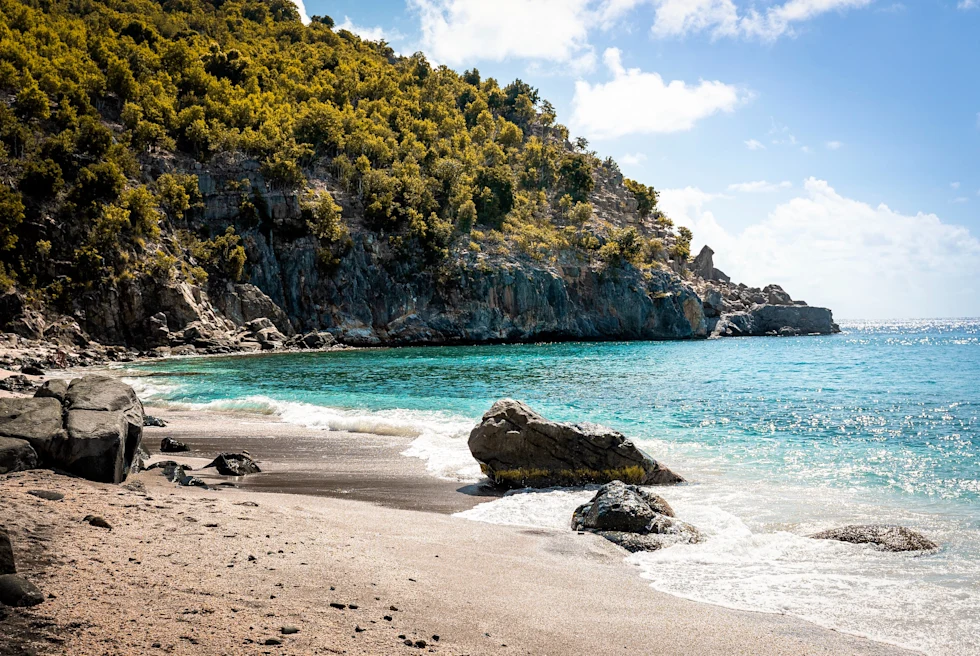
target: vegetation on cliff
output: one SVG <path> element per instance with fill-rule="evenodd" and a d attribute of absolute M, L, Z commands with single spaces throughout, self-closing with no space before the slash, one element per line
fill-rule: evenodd
<path fill-rule="evenodd" d="M 77 293 L 135 278 L 236 281 L 248 275 L 249 264 L 240 238 L 243 225 L 275 230 L 262 194 L 245 179 L 231 182 L 239 198 L 237 223 L 214 230 L 191 221 L 203 209 L 196 170 L 221 154 L 236 153 L 255 161 L 269 188 L 297 197 L 307 233 L 318 239 L 321 270 L 329 272 L 349 250 L 352 230 L 375 232 L 397 260 L 421 271 L 439 269 L 453 253 L 515 253 L 548 263 L 568 256 L 609 266 L 651 267 L 689 258 L 690 233 L 674 234 L 669 220 L 658 211 L 655 189 L 621 177 L 613 160 L 600 161 L 581 138 L 571 143 L 552 106 L 521 79 L 503 86 L 473 70 L 462 73 L 431 65 L 421 54 L 399 57 L 384 43 L 364 41 L 321 16 L 304 26 L 290 0 L 0 0 L 0 271 L 0 286 L 28 291 L 34 299 L 65 311 Z M 611 179 L 634 202 L 629 211 L 663 229 L 660 235 L 603 221 L 589 202 L 599 179 Z"/>

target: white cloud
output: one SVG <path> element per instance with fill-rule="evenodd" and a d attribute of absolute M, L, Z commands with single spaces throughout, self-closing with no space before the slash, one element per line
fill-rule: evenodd
<path fill-rule="evenodd" d="M 744 193 L 769 193 L 777 191 L 781 189 L 787 189 L 792 187 L 792 183 L 788 181 L 784 181 L 779 183 L 770 183 L 764 180 L 758 181 L 731 184 L 727 187 L 729 191 Z"/>
<path fill-rule="evenodd" d="M 594 24 L 590 0 L 452 0 L 407 0 L 420 17 L 423 50 L 435 60 L 450 65 L 466 65 L 479 60 L 502 61 L 512 58 L 519 58 L 557 62 L 569 62 L 590 56 L 591 48 L 588 43 L 589 28 Z"/>
<path fill-rule="evenodd" d="M 934 214 L 905 215 L 882 204 L 875 206 L 839 195 L 826 181 L 810 178 L 804 182 L 805 193 L 775 207 L 766 218 L 736 233 L 725 229 L 706 206 L 720 197 L 694 188 L 661 190 L 660 207 L 678 223 L 694 230 L 696 250 L 706 243 L 714 247 L 716 265 L 736 280 L 752 285 L 781 284 L 795 298 L 832 308 L 838 318 L 873 318 L 945 316 L 974 316 L 980 314 L 980 240 L 965 227 L 947 224 Z"/>
<path fill-rule="evenodd" d="M 961 184 L 960 182 L 956 181 L 950 183 L 950 187 L 954 190 L 956 190 L 960 188 Z"/>
<path fill-rule="evenodd" d="M 744 142 L 746 146 L 749 150 L 765 150 L 766 146 L 759 141 L 755 139 L 749 139 Z"/>
<path fill-rule="evenodd" d="M 301 21 L 305 24 L 310 24 L 310 19 L 305 8 L 304 0 L 292 0 L 296 7 L 301 17 Z"/>
<path fill-rule="evenodd" d="M 838 150 L 843 146 L 842 142 L 834 140 L 836 141 L 828 141 L 825 145 L 828 150 Z"/>
<path fill-rule="evenodd" d="M 646 154 L 637 152 L 639 153 L 628 153 L 622 156 L 620 159 L 623 164 L 630 165 L 637 165 L 647 160 Z"/>
<path fill-rule="evenodd" d="M 958 9 L 965 10 L 972 9 L 980 7 L 980 0 L 962 0 L 957 4 Z"/>
<path fill-rule="evenodd" d="M 954 198 L 951 202 L 951 203 L 956 204 L 961 204 L 969 202 L 969 198 L 961 196 Z"/>
<path fill-rule="evenodd" d="M 652 0 L 656 7 L 656 18 L 652 30 L 655 36 L 683 36 L 690 33 L 708 31 L 714 38 L 735 36 L 771 41 L 783 36 L 792 36 L 796 34 L 796 25 L 815 18 L 825 13 L 869 6 L 873 0 L 791 0 L 770 6 L 761 11 L 753 7 L 740 11 L 733 0 Z M 978 0 L 964 0 L 968 2 L 975 2 Z"/>
<path fill-rule="evenodd" d="M 345 16 L 344 21 L 335 27 L 339 30 L 346 30 L 355 34 L 365 40 L 374 41 L 378 41 L 383 40 L 390 43 L 391 42 L 401 40 L 404 36 L 396 30 L 388 31 L 379 26 L 370 27 L 355 25 L 349 17 Z"/>
<path fill-rule="evenodd" d="M 749 96 L 734 86 L 717 81 L 701 81 L 696 85 L 677 80 L 666 83 L 660 75 L 622 67 L 620 49 L 610 48 L 604 52 L 604 62 L 614 78 L 606 83 L 591 84 L 586 81 L 578 81 L 572 103 L 571 127 L 594 139 L 614 138 L 632 134 L 672 133 L 691 130 L 696 122 L 719 112 L 731 112 Z"/>

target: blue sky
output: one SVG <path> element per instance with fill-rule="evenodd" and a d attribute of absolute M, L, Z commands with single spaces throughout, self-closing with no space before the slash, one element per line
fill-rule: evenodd
<path fill-rule="evenodd" d="M 425 52 L 432 61 L 460 70 L 472 67 L 505 83 L 518 76 L 540 89 L 575 135 L 585 135 L 601 156 L 613 155 L 627 175 L 660 189 L 662 209 L 695 231 L 695 247 L 708 242 L 716 252 L 716 265 L 747 284 L 780 283 L 795 297 L 833 308 L 843 319 L 980 315 L 980 0 L 897 2 L 870 0 L 384 0 L 375 2 L 306 0 L 306 13 L 331 15 L 338 24 L 367 38 L 385 38 L 399 53 Z"/>

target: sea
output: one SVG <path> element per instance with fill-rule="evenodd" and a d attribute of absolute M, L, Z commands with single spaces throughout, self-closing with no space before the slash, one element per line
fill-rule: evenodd
<path fill-rule="evenodd" d="M 682 519 L 697 526 L 707 538 L 701 543 L 623 557 L 653 589 L 692 600 L 739 609 L 791 615 L 824 626 L 932 654 L 980 654 L 980 319 L 842 323 L 842 334 L 823 337 L 737 338 L 704 341 L 572 343 L 351 350 L 241 357 L 189 358 L 128 365 L 131 382 L 149 406 L 263 412 L 288 422 L 326 430 L 406 436 L 405 457 L 423 459 L 431 475 L 466 482 L 480 481 L 480 470 L 465 446 L 469 432 L 496 399 L 520 399 L 549 419 L 600 423 L 621 431 L 655 458 L 687 478 L 690 484 L 657 489 Z M 464 520 L 568 530 L 571 512 L 594 493 L 584 489 L 519 490 L 459 514 Z M 901 524 L 922 532 L 942 546 L 936 553 L 884 553 L 866 546 L 807 538 L 822 529 L 865 523 Z"/>

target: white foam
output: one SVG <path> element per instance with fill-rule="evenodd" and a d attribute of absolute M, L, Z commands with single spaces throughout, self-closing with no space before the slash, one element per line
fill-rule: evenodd
<path fill-rule="evenodd" d="M 980 625 L 980 571 L 976 556 L 977 530 L 967 522 L 957 527 L 920 513 L 866 504 L 854 493 L 757 484 L 747 493 L 743 483 L 718 480 L 706 484 L 657 489 L 673 506 L 678 516 L 700 528 L 706 539 L 698 545 L 676 545 L 657 552 L 635 554 L 626 558 L 655 589 L 688 599 L 752 611 L 789 614 L 835 629 L 936 654 L 980 654 L 980 641 L 975 628 Z M 555 490 L 514 493 L 458 514 L 462 518 L 490 523 L 570 530 L 571 512 L 593 494 L 587 491 Z M 859 520 L 881 522 L 899 522 L 921 528 L 947 546 L 940 553 L 919 555 L 884 553 L 870 547 L 810 539 L 805 536 L 818 529 Z"/>

